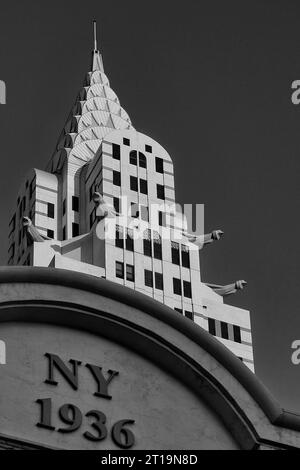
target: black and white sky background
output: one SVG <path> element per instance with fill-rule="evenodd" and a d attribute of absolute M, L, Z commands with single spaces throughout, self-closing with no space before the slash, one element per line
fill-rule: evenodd
<path fill-rule="evenodd" d="M 99 40 L 106 73 L 123 106 L 129 114 L 136 129 L 154 138 L 168 150 L 174 161 L 177 192 L 177 199 L 182 203 L 205 203 L 206 229 L 221 228 L 225 233 L 224 239 L 202 252 L 202 275 L 206 282 L 225 284 L 238 279 L 247 279 L 248 288 L 230 299 L 231 303 L 251 310 L 256 368 L 257 374 L 285 408 L 300 412 L 300 366 L 291 365 L 291 342 L 300 338 L 299 251 L 300 106 L 294 106 L 290 100 L 292 80 L 300 79 L 300 2 L 296 0 L 223 0 L 205 1 L 188 0 L 184 2 L 131 0 L 40 1 L 30 0 L 5 2 L 0 1 L 0 79 L 7 83 L 7 104 L 0 106 L 0 215 L 0 264 L 7 263 L 7 226 L 19 186 L 27 170 L 33 167 L 44 169 L 89 67 L 92 44 L 92 19 L 98 19 Z"/>

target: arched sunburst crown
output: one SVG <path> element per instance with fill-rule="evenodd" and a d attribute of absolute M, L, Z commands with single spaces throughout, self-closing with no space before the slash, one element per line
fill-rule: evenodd
<path fill-rule="evenodd" d="M 132 123 L 126 111 L 121 107 L 119 99 L 111 87 L 108 79 L 104 72 L 102 56 L 97 46 L 96 24 L 94 21 L 94 48 L 92 54 L 92 58 L 91 71 L 86 74 L 84 84 L 77 97 L 74 105 L 61 134 L 55 151 L 48 166 L 48 171 L 55 172 L 59 172 L 62 168 L 66 158 L 80 166 L 93 159 L 98 150 L 105 135 L 114 130 L 133 129 Z"/>

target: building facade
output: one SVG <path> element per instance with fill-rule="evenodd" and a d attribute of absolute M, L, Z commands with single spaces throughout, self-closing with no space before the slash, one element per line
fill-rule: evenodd
<path fill-rule="evenodd" d="M 193 237 L 188 234 L 187 220 L 181 213 L 176 204 L 173 162 L 169 154 L 159 143 L 135 129 L 127 112 L 123 109 L 104 72 L 103 61 L 95 40 L 91 70 L 87 74 L 58 141 L 55 151 L 44 171 L 33 168 L 26 176 L 17 196 L 17 206 L 11 218 L 9 229 L 9 265 L 47 267 L 69 270 L 92 275 L 127 287 L 152 298 L 174 310 L 174 315 L 181 314 L 194 322 L 213 335 L 254 371 L 250 315 L 248 311 L 224 303 L 224 295 L 230 294 L 243 287 L 243 282 L 239 281 L 228 286 L 216 286 L 205 283 L 201 277 L 201 248 L 219 237 L 219 231 Z"/>

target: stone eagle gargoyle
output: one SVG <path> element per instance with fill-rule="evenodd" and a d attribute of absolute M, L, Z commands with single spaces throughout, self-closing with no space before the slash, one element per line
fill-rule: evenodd
<path fill-rule="evenodd" d="M 205 284 L 209 287 L 213 289 L 213 291 L 222 296 L 226 296 L 234 294 L 238 291 L 244 289 L 247 284 L 248 283 L 244 280 L 239 280 L 231 284 L 223 286 L 219 285 L 209 284 Z"/>
<path fill-rule="evenodd" d="M 183 236 L 187 238 L 189 242 L 194 244 L 198 246 L 200 250 L 201 249 L 206 245 L 211 243 L 215 241 L 219 241 L 224 234 L 225 233 L 221 230 L 215 230 L 211 232 L 212 233 L 201 235 L 191 235 L 184 231 L 182 231 Z"/>
<path fill-rule="evenodd" d="M 51 240 L 50 238 L 46 236 L 41 234 L 33 224 L 30 218 L 25 216 L 24 216 L 22 220 L 23 220 L 23 226 L 25 229 L 27 238 L 30 243 L 35 242 L 43 242 L 47 240 Z"/>

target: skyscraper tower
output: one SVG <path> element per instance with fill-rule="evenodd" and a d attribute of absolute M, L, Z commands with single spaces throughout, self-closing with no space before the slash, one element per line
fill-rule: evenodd
<path fill-rule="evenodd" d="M 254 371 L 250 316 L 248 311 L 225 304 L 224 297 L 244 287 L 245 281 L 238 281 L 226 286 L 211 285 L 201 281 L 200 254 L 205 245 L 219 239 L 223 233 L 219 229 L 205 235 L 189 236 L 186 220 L 176 208 L 173 162 L 169 154 L 158 142 L 136 130 L 105 75 L 102 57 L 97 45 L 96 26 L 94 22 L 94 45 L 91 68 L 87 74 L 60 136 L 54 153 L 44 171 L 33 169 L 27 175 L 19 191 L 16 209 L 9 224 L 9 265 L 42 266 L 76 271 L 107 279 L 150 296 L 177 311 L 174 315 L 182 314 L 214 335 L 245 363 L 250 369 Z"/>

